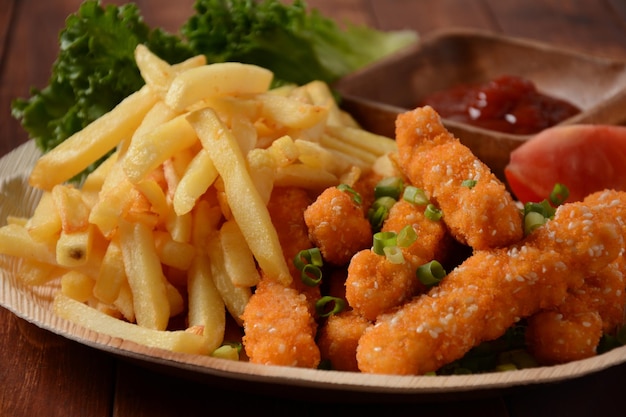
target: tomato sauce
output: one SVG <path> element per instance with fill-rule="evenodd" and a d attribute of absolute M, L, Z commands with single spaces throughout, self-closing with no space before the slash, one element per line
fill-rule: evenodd
<path fill-rule="evenodd" d="M 531 81 L 517 76 L 505 75 L 482 84 L 472 85 L 459 85 L 447 90 L 436 92 L 425 99 L 420 105 L 430 105 L 444 118 L 491 130 L 514 134 L 532 134 L 555 125 L 568 118 L 580 113 L 580 109 L 567 101 L 552 97 L 539 92 Z"/>

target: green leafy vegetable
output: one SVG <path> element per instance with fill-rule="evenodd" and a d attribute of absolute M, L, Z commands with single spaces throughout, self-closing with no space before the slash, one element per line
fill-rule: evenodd
<path fill-rule="evenodd" d="M 145 25 L 136 4 L 131 3 L 120 6 L 110 5 L 103 7 L 98 0 L 86 0 L 75 14 L 69 16 L 59 38 L 59 55 L 53 66 L 49 84 L 42 89 L 32 89 L 28 99 L 16 99 L 12 104 L 12 113 L 43 152 L 49 151 L 71 135 L 111 109 L 124 98 L 140 88 L 144 84 L 134 60 L 134 51 L 137 44 L 142 43 L 161 58 L 171 63 L 179 62 L 194 55 L 205 54 L 208 63 L 234 61 L 259 65 L 272 70 L 278 82 L 302 84 L 314 80 L 332 82 L 344 75 L 416 40 L 416 34 L 411 31 L 385 32 L 366 27 L 349 26 L 345 29 L 316 11 L 308 11 L 302 0 L 286 5 L 277 0 L 196 0 L 194 13 L 176 35 Z"/>
<path fill-rule="evenodd" d="M 83 3 L 77 13 L 69 16 L 59 38 L 60 52 L 54 64 L 48 86 L 40 90 L 32 89 L 30 99 L 16 99 L 12 104 L 12 115 L 21 120 L 22 125 L 43 152 L 49 151 L 68 137 L 111 109 L 124 98 L 141 87 L 144 83 L 134 60 L 134 51 L 137 44 L 143 43 L 164 59 L 172 62 L 181 60 L 191 56 L 191 51 L 177 38 L 158 29 L 152 30 L 143 22 L 135 5 L 129 4 L 118 7 L 112 5 L 102 8 L 96 0 Z"/>
<path fill-rule="evenodd" d="M 308 10 L 303 0 L 295 0 L 291 6 L 276 0 L 268 0 L 257 2 L 250 0 L 197 0 L 195 4 L 196 14 L 180 29 L 195 52 L 205 54 L 209 62 L 237 61 L 259 65 L 272 70 L 277 78 L 286 82 L 301 84 L 314 80 L 321 80 L 331 83 L 344 75 L 380 58 L 416 40 L 415 31 L 382 32 L 368 27 L 351 25 L 343 29 L 334 21 L 321 15 L 317 10 Z"/>

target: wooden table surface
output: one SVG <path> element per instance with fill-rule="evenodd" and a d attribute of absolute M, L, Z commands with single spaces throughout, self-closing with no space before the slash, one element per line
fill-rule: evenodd
<path fill-rule="evenodd" d="M 263 386 L 244 390 L 232 385 L 205 384 L 131 363 L 44 331 L 0 308 L 0 416 L 90 416 L 143 417 L 208 415 L 212 412 L 227 410 L 234 415 L 305 415 L 358 413 L 423 415 L 508 416 L 557 416 L 624 415 L 620 399 L 626 385 L 626 364 L 570 381 L 445 399 L 411 398 L 368 398 L 365 402 L 333 397 L 331 405 L 324 396 L 290 397 L 290 390 L 266 392 Z M 423 34 L 436 29 L 451 27 L 473 27 L 537 40 L 599 56 L 626 60 L 626 2 L 618 0 L 310 0 L 308 4 L 335 18 L 388 30 L 412 28 Z M 67 15 L 77 10 L 81 0 L 0 0 L 0 157 L 29 139 L 10 115 L 10 100 L 27 96 L 30 86 L 44 87 L 48 79 L 51 65 L 57 54 L 57 35 Z M 147 22 L 174 32 L 192 12 L 192 0 L 137 0 Z"/>

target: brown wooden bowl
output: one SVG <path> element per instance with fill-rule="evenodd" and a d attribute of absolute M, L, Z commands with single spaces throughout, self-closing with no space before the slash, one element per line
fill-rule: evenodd
<path fill-rule="evenodd" d="M 396 114 L 415 108 L 421 100 L 431 93 L 461 84 L 485 82 L 502 75 L 517 75 L 532 81 L 540 92 L 569 101 L 581 109 L 581 113 L 562 122 L 561 124 L 587 123 L 600 124 L 620 124 L 626 121 L 626 63 L 581 54 L 533 41 L 469 29 L 458 29 L 428 33 L 417 44 L 374 64 L 347 76 L 334 85 L 342 97 L 342 107 L 350 112 L 363 127 L 376 133 L 393 137 Z M 510 152 L 530 137 L 492 131 L 455 121 L 443 119 L 444 125 L 464 143 L 501 178 Z"/>

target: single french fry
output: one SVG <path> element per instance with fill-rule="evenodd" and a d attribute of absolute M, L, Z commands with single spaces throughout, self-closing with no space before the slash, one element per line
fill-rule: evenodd
<path fill-rule="evenodd" d="M 198 140 L 195 132 L 191 127 L 184 116 L 179 116 L 161 125 L 150 132 L 140 136 L 134 137 L 129 146 L 122 161 L 124 167 L 124 171 L 131 182 L 136 183 L 145 178 L 149 173 L 178 152 L 190 147 Z"/>
<path fill-rule="evenodd" d="M 364 130 L 359 128 L 347 126 L 327 126 L 326 132 L 332 137 L 335 142 L 341 142 L 355 149 L 360 149 L 376 156 L 381 156 L 388 153 L 397 151 L 397 144 L 393 139 Z"/>
<path fill-rule="evenodd" d="M 224 189 L 232 215 L 239 225 L 253 254 L 263 271 L 269 275 L 288 285 L 292 280 L 279 242 L 277 233 L 273 225 L 268 211 L 251 178 L 246 165 L 246 161 L 239 148 L 235 139 L 228 129 L 211 109 L 204 109 L 191 113 L 188 117 L 189 121 L 198 134 L 203 146 L 209 153 L 218 172 L 224 182 Z"/>
<path fill-rule="evenodd" d="M 178 289 L 171 283 L 166 280 L 165 282 L 167 298 L 169 303 L 170 318 L 180 314 L 184 312 L 185 308 L 185 302 L 182 295 Z"/>
<path fill-rule="evenodd" d="M 221 96 L 255 94 L 267 91 L 270 86 L 273 76 L 271 71 L 258 66 L 233 62 L 224 62 L 190 69 L 180 73 L 175 77 L 165 97 L 165 102 L 174 109 L 181 111 L 206 98 Z"/>
<path fill-rule="evenodd" d="M 299 187 L 311 190 L 318 191 L 337 185 L 339 181 L 338 177 L 331 173 L 323 169 L 315 168 L 302 164 L 294 164 L 278 169 L 276 173 L 274 184 L 281 187 Z"/>
<path fill-rule="evenodd" d="M 120 289 L 126 280 L 126 276 L 122 251 L 120 247 L 118 239 L 114 238 L 108 245 L 100 266 L 99 272 L 94 285 L 93 293 L 96 298 L 107 304 L 113 304 L 119 295 Z"/>
<path fill-rule="evenodd" d="M 121 219 L 118 230 L 126 275 L 132 291 L 136 321 L 139 326 L 151 329 L 162 330 L 166 329 L 169 322 L 170 308 L 165 282 L 160 261 L 156 251 L 152 231 L 142 223 L 130 223 Z"/>
<path fill-rule="evenodd" d="M 206 349 L 206 344 L 203 336 L 183 331 L 164 331 L 145 328 L 110 316 L 98 310 L 64 295 L 60 294 L 55 297 L 53 304 L 53 310 L 58 316 L 85 328 L 100 333 L 130 341 L 143 345 L 171 351 L 205 355 L 209 353 Z"/>
<path fill-rule="evenodd" d="M 121 284 L 118 295 L 114 302 L 113 301 L 113 306 L 117 309 L 128 322 L 132 323 L 136 322 L 132 292 L 129 284 L 127 280 L 124 280 Z"/>
<path fill-rule="evenodd" d="M 27 230 L 25 226 L 14 224 L 8 224 L 0 228 L 0 253 L 3 254 L 29 260 L 42 262 L 54 265 L 56 265 L 56 251 L 55 249 L 56 241 L 35 241 Z"/>
<path fill-rule="evenodd" d="M 90 255 L 93 244 L 94 236 L 94 226 L 92 224 L 84 230 L 72 233 L 62 232 L 57 241 L 56 248 L 56 260 L 59 265 L 70 268 L 80 266 L 86 264 Z"/>
<path fill-rule="evenodd" d="M 288 136 L 283 136 L 283 137 L 276 139 L 268 149 L 270 153 L 275 159 L 277 167 L 283 167 L 292 164 L 297 161 L 300 156 L 300 152 L 293 139 Z"/>
<path fill-rule="evenodd" d="M 150 87 L 161 96 L 164 96 L 170 85 L 175 73 L 171 66 L 166 62 L 153 53 L 143 44 L 138 44 L 134 51 L 135 61 L 143 79 L 146 83 Z"/>
<path fill-rule="evenodd" d="M 42 285 L 59 277 L 67 271 L 67 270 L 52 264 L 36 261 L 38 260 L 28 260 L 24 259 L 18 267 L 18 273 L 16 274 L 19 281 L 25 285 L 32 286 Z"/>
<path fill-rule="evenodd" d="M 156 249 L 159 258 L 163 264 L 182 270 L 187 270 L 190 266 L 193 259 L 196 253 L 196 249 L 192 244 L 174 240 L 169 233 L 161 231 L 156 231 L 154 234 Z"/>
<path fill-rule="evenodd" d="M 219 237 L 217 237 L 208 240 L 207 247 L 207 253 L 210 261 L 211 273 L 214 283 L 221 296 L 226 308 L 232 317 L 239 325 L 243 324 L 241 317 L 248 302 L 252 294 L 250 287 L 235 286 L 230 276 L 228 275 L 225 264 L 224 253 Z"/>
<path fill-rule="evenodd" d="M 218 173 L 209 154 L 206 150 L 202 149 L 196 155 L 187 168 L 174 192 L 173 205 L 174 210 L 178 215 L 182 215 L 191 211 L 199 198 L 204 194 L 217 177 Z"/>
<path fill-rule="evenodd" d="M 221 296 L 215 285 L 211 272 L 211 268 L 209 258 L 204 254 L 200 254 L 194 260 L 188 271 L 187 291 L 188 293 L 188 316 L 189 326 L 201 326 L 206 345 L 208 351 L 211 352 L 220 346 L 223 341 L 226 324 L 225 306 Z"/>
<path fill-rule="evenodd" d="M 300 102 L 278 94 L 274 94 L 270 93 L 260 94 L 256 96 L 262 103 L 262 116 L 274 121 L 279 124 L 293 129 L 305 129 L 310 128 L 320 123 L 325 123 L 328 116 L 328 108 L 325 106 L 314 105 Z"/>
<path fill-rule="evenodd" d="M 72 233 L 79 231 L 84 231 L 87 227 L 89 223 L 89 216 L 90 210 L 83 200 L 81 191 L 70 185 L 61 184 L 54 187 L 51 192 L 54 203 L 60 218 L 63 232 Z"/>
<path fill-rule="evenodd" d="M 93 295 L 94 280 L 88 276 L 77 271 L 69 271 L 61 277 L 61 293 L 79 302 L 87 302 Z"/>
<path fill-rule="evenodd" d="M 55 185 L 63 183 L 78 174 L 115 147 L 123 138 L 131 136 L 134 131 L 139 125 L 143 117 L 156 101 L 157 97 L 148 87 L 144 87 L 125 99 L 113 109 L 70 137 L 38 160 L 31 172 L 29 180 L 31 186 L 49 191 Z"/>
<path fill-rule="evenodd" d="M 233 220 L 229 220 L 222 225 L 219 233 L 224 259 L 224 266 L 234 285 L 251 287 L 257 285 L 260 279 L 260 275 L 257 269 L 253 256 L 237 223 Z"/>
<path fill-rule="evenodd" d="M 61 219 L 55 205 L 52 193 L 48 192 L 44 192 L 35 208 L 33 215 L 29 218 L 26 224 L 26 228 L 33 239 L 37 241 L 49 241 L 56 240 L 62 229 Z"/>
<path fill-rule="evenodd" d="M 261 149 L 257 148 L 250 151 L 246 157 L 251 178 L 258 193 L 264 205 L 267 205 L 272 193 L 277 168 L 276 163 L 276 158 L 266 149 Z"/>
<path fill-rule="evenodd" d="M 90 208 L 96 204 L 100 192 L 113 167 L 118 160 L 119 152 L 115 152 L 104 161 L 93 171 L 85 178 L 80 188 L 83 199 Z"/>

